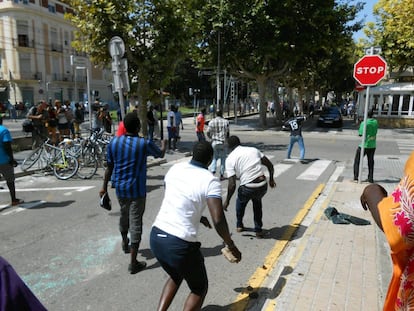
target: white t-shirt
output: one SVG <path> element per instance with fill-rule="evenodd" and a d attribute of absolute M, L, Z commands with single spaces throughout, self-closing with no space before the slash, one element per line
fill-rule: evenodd
<path fill-rule="evenodd" d="M 171 167 L 164 178 L 165 188 L 165 195 L 159 212 L 153 225 L 168 233 L 186 241 L 192 242 L 196 242 L 201 217 L 206 205 L 207 198 L 213 197 L 217 198 L 221 198 L 221 185 L 218 179 L 208 170 L 199 166 L 188 163 L 178 163 Z"/>
<path fill-rule="evenodd" d="M 240 178 L 240 185 L 244 185 L 249 183 L 258 177 L 264 175 L 263 168 L 261 162 L 261 158 L 265 155 L 257 149 L 253 147 L 241 146 L 240 145 L 234 149 L 228 156 L 225 164 L 227 177 L 230 177 L 236 175 L 236 177 Z"/>
<path fill-rule="evenodd" d="M 167 127 L 176 127 L 176 120 L 175 113 L 173 111 L 169 111 L 167 114 Z"/>

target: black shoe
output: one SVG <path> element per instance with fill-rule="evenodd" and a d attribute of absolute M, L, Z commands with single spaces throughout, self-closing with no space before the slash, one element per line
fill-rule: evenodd
<path fill-rule="evenodd" d="M 131 274 L 135 274 L 145 269 L 147 265 L 146 262 L 142 261 L 142 262 L 137 261 L 133 264 L 129 264 L 128 269 L 128 270 L 130 273 Z"/>
<path fill-rule="evenodd" d="M 125 242 L 123 240 L 122 245 L 122 249 L 125 254 L 129 254 L 130 252 L 130 248 L 129 241 L 128 237 Z"/>

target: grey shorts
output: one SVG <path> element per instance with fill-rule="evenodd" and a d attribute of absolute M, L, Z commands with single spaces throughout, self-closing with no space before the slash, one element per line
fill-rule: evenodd
<path fill-rule="evenodd" d="M 11 182 L 15 180 L 14 169 L 14 167 L 10 164 L 6 163 L 8 164 L 1 164 L 0 167 L 0 173 L 7 182 Z"/>
<path fill-rule="evenodd" d="M 141 197 L 133 199 L 123 198 L 117 198 L 120 205 L 121 211 L 120 219 L 119 224 L 119 229 L 121 233 L 129 231 L 130 235 L 130 239 L 131 243 L 135 244 L 139 244 L 141 242 L 142 228 L 142 220 L 145 209 L 146 197 Z"/>

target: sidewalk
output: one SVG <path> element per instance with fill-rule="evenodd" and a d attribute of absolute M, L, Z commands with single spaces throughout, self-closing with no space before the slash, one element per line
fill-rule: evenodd
<path fill-rule="evenodd" d="M 356 184 L 352 179 L 352 163 L 347 163 L 338 176 L 334 176 L 331 185 L 327 185 L 309 213 L 308 217 L 301 223 L 302 232 L 297 232 L 296 236 L 303 234 L 296 240 L 292 241 L 284 251 L 284 258 L 288 257 L 285 262 L 278 262 L 273 268 L 262 288 L 267 288 L 266 292 L 258 295 L 265 297 L 256 301 L 251 301 L 248 310 L 259 310 L 257 306 L 264 306 L 260 309 L 268 311 L 310 310 L 314 311 L 337 310 L 346 310 L 350 311 L 363 310 L 381 310 L 388 286 L 392 271 L 392 267 L 389 255 L 388 245 L 382 233 L 377 227 L 369 212 L 362 209 L 359 199 L 361 194 L 367 183 Z M 390 193 L 398 183 L 408 156 L 395 157 L 377 156 L 375 177 L 377 182 L 383 185 Z M 323 212 L 328 207 L 334 207 L 340 212 L 371 221 L 371 225 L 359 226 L 352 224 L 335 224 L 325 216 Z"/>

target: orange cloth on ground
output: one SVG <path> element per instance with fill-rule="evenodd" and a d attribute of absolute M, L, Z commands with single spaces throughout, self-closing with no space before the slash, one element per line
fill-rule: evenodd
<path fill-rule="evenodd" d="M 383 310 L 387 311 L 402 310 L 414 310 L 414 151 L 410 156 L 406 163 L 404 171 L 404 176 L 401 180 L 397 188 L 393 191 L 392 195 L 385 198 L 378 204 L 378 207 L 384 232 L 390 246 L 393 265 L 393 273 L 385 301 Z"/>

